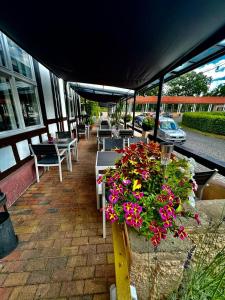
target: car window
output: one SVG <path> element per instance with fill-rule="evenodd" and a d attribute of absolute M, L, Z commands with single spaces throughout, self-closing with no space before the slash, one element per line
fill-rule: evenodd
<path fill-rule="evenodd" d="M 164 130 L 177 130 L 178 128 L 176 124 L 176 123 L 169 121 L 161 121 L 160 124 L 160 128 Z"/>

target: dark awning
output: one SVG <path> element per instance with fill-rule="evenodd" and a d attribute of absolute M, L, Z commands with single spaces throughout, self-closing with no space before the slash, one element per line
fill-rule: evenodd
<path fill-rule="evenodd" d="M 165 0 L 119 1 L 115 0 L 101 1 L 64 1 L 60 2 L 54 1 L 20 1 L 5 2 L 1 3 L 0 29 L 30 54 L 60 77 L 68 81 L 84 82 L 136 89 L 155 79 L 173 69 L 221 40 L 225 38 L 225 1 L 219 0 L 175 0 L 171 1 Z"/>
<path fill-rule="evenodd" d="M 112 102 L 116 103 L 120 100 L 124 100 L 130 97 L 133 97 L 135 91 L 131 90 L 127 90 L 119 88 L 113 87 L 101 86 L 97 85 L 93 85 L 82 83 L 70 83 L 70 86 L 81 96 L 86 99 L 101 102 Z"/>

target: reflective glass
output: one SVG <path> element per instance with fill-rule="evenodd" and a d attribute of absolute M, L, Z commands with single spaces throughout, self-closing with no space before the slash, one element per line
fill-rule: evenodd
<path fill-rule="evenodd" d="M 29 55 L 23 50 L 19 47 L 12 41 L 9 39 L 7 39 L 8 41 L 10 57 L 11 57 L 12 65 L 14 71 L 19 73 L 27 77 L 32 78 L 32 75 L 30 62 Z"/>
<path fill-rule="evenodd" d="M 22 110 L 23 115 L 26 128 L 28 126 L 40 125 L 40 116 L 39 112 L 38 101 L 35 92 L 35 88 L 33 85 L 26 83 L 22 81 L 16 80 L 16 85 Z"/>
<path fill-rule="evenodd" d="M 0 39 L 0 65 L 2 66 L 6 66 L 6 63 L 4 55 L 2 41 L 1 40 L 1 36 Z"/>
<path fill-rule="evenodd" d="M 15 108 L 12 95 L 10 83 L 8 79 L 2 76 L 0 76 L 0 132 L 19 128 L 18 120 L 16 115 Z"/>

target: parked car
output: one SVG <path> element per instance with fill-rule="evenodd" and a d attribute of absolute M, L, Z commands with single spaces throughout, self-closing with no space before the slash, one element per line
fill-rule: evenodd
<path fill-rule="evenodd" d="M 173 118 L 173 114 L 169 112 L 162 112 L 160 115 L 163 117 Z"/>
<path fill-rule="evenodd" d="M 143 119 L 147 116 L 143 115 L 139 115 L 134 117 L 136 118 L 134 120 L 137 126 L 142 127 L 142 125 Z"/>
<path fill-rule="evenodd" d="M 182 143 L 186 141 L 186 133 L 181 129 L 179 127 L 175 121 L 173 119 L 165 117 L 161 117 L 159 118 L 159 122 L 158 137 L 159 137 L 167 141 L 177 142 L 178 143 Z"/>

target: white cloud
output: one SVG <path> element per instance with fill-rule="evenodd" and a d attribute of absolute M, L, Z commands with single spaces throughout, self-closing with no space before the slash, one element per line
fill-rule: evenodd
<path fill-rule="evenodd" d="M 195 71 L 199 73 L 199 72 L 203 72 L 206 75 L 210 77 L 212 77 L 212 82 L 210 86 L 210 90 L 214 89 L 216 87 L 220 84 L 224 84 L 225 82 L 225 59 L 220 59 L 222 60 L 218 60 L 215 62 L 209 63 L 201 67 L 196 69 Z"/>

